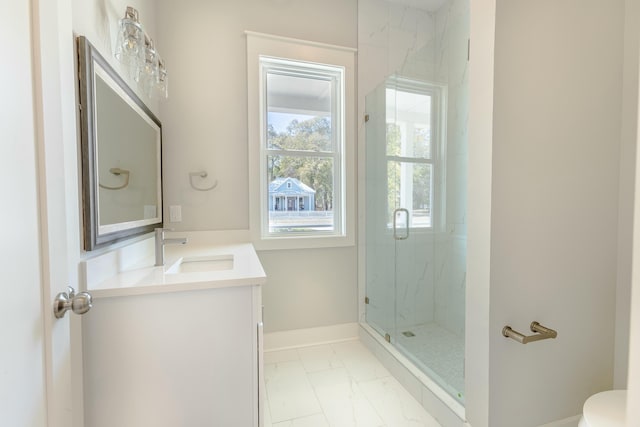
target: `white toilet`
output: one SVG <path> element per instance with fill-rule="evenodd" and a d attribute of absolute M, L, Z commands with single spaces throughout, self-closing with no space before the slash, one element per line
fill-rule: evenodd
<path fill-rule="evenodd" d="M 578 427 L 625 427 L 627 390 L 613 390 L 599 393 L 592 396 L 586 401 L 583 407 L 583 415 L 579 423 Z"/>

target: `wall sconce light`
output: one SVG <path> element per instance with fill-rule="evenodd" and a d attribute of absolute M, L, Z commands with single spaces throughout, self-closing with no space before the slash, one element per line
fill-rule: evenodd
<path fill-rule="evenodd" d="M 129 6 L 126 10 L 124 18 L 120 19 L 116 45 L 115 56 L 120 62 L 130 67 L 134 79 L 140 86 L 145 94 L 150 97 L 159 97 L 164 98 L 168 97 L 168 74 L 164 62 L 156 50 L 152 39 L 147 35 L 139 21 L 137 10 Z"/>

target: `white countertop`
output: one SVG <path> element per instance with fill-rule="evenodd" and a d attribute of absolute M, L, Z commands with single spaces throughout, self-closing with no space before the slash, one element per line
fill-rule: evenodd
<path fill-rule="evenodd" d="M 155 267 L 153 257 L 148 257 L 122 271 L 98 283 L 93 283 L 86 285 L 94 298 L 150 294 L 253 285 L 262 285 L 266 283 L 266 276 L 258 257 L 252 245 L 248 243 L 215 246 L 200 244 L 188 244 L 184 245 L 165 245 L 165 266 Z M 228 269 L 170 274 L 172 267 L 183 258 L 211 256 L 226 256 L 233 255 L 233 266 Z M 94 267 L 88 264 L 84 268 L 88 270 Z"/>

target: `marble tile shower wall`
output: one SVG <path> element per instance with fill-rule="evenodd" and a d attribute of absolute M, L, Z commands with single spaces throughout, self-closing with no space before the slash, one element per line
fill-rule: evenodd
<path fill-rule="evenodd" d="M 394 74 L 419 79 L 434 79 L 436 45 L 435 18 L 431 12 L 386 0 L 358 0 L 358 63 L 360 72 L 358 77 L 359 93 L 366 95 L 372 92 L 390 76 Z M 364 100 L 361 96 L 360 105 L 364 109 Z"/>
<path fill-rule="evenodd" d="M 431 10 L 412 7 L 399 2 L 383 0 L 359 0 L 359 111 L 379 115 L 374 121 L 384 123 L 384 109 L 376 111 L 368 104 L 381 105 L 375 99 L 383 94 L 384 81 L 392 75 L 446 84 L 448 93 L 446 165 L 446 224 L 443 232 L 436 235 L 414 233 L 412 238 L 396 247 L 386 226 L 386 194 L 379 190 L 386 185 L 369 172 L 386 170 L 383 149 L 372 153 L 367 147 L 367 245 L 367 295 L 372 299 L 366 313 L 368 320 L 389 331 L 395 326 L 401 331 L 412 326 L 434 321 L 456 334 L 464 334 L 464 302 L 466 271 L 466 237 L 467 121 L 468 117 L 467 78 L 468 0 L 443 0 L 438 10 Z M 384 138 L 385 126 L 373 126 L 369 124 L 366 131 L 368 140 L 372 138 Z"/>
<path fill-rule="evenodd" d="M 463 336 L 465 316 L 466 256 L 467 151 L 468 137 L 468 52 L 469 28 L 469 0 L 449 0 L 435 13 L 436 35 L 436 78 L 440 81 L 446 82 L 448 95 L 447 111 L 446 168 L 446 238 L 436 244 L 436 252 L 442 254 L 435 277 L 435 319 L 437 323 L 454 333 Z"/>
<path fill-rule="evenodd" d="M 396 279 L 396 326 L 399 332 L 410 330 L 413 326 L 428 323 L 434 321 L 434 269 L 438 264 L 438 254 L 433 243 L 432 235 L 414 233 L 412 237 L 398 245 L 396 265 L 397 270 Z"/>

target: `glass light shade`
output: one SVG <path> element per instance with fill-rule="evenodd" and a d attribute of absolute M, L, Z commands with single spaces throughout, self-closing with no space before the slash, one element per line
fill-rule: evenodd
<path fill-rule="evenodd" d="M 118 35 L 116 43 L 115 57 L 121 62 L 130 66 L 129 71 L 132 78 L 136 81 L 143 92 L 150 97 L 166 98 L 168 94 L 168 80 L 167 71 L 162 60 L 155 49 L 153 41 L 144 31 L 139 21 L 137 10 L 131 7 L 127 7 L 124 18 L 119 21 Z"/>
<path fill-rule="evenodd" d="M 144 33 L 140 24 L 132 19 L 125 17 L 119 21 L 120 27 L 119 27 L 115 56 L 120 62 L 129 65 L 135 64 L 136 59 L 138 58 L 144 44 Z"/>
<path fill-rule="evenodd" d="M 141 85 L 146 96 L 153 99 L 159 99 L 168 98 L 168 76 L 165 69 L 159 68 L 158 72 L 153 80 L 149 79 L 140 82 Z"/>
<path fill-rule="evenodd" d="M 168 75 L 165 69 L 164 73 L 164 77 L 157 82 L 156 87 L 156 92 L 159 97 L 164 98 L 168 98 Z"/>
<path fill-rule="evenodd" d="M 155 81 L 158 70 L 158 56 L 153 46 L 153 41 L 148 38 L 145 42 L 145 47 L 140 52 L 138 56 L 138 62 L 136 70 L 134 74 L 134 80 L 140 84 L 145 85 Z"/>
<path fill-rule="evenodd" d="M 163 60 L 159 57 L 158 64 L 158 73 L 157 71 L 154 84 L 150 91 L 150 96 L 160 98 L 168 98 L 168 74 Z"/>

